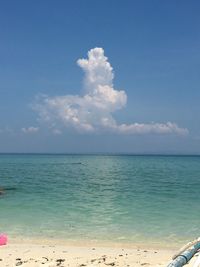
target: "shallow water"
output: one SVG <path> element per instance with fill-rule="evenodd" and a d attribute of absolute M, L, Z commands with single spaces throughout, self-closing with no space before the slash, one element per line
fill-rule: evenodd
<path fill-rule="evenodd" d="M 71 240 L 90 240 L 120 242 L 146 242 L 157 243 L 161 242 L 172 243 L 184 242 L 200 235 L 200 157 L 194 156 L 136 156 L 114 155 L 0 155 L 0 187 L 5 188 L 5 194 L 0 196 L 0 232 L 5 232 L 12 237 L 30 237 L 51 238 Z"/>

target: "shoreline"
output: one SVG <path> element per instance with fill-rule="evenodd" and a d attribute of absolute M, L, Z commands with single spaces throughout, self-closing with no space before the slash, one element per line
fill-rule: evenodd
<path fill-rule="evenodd" d="M 163 241 L 163 242 L 156 240 L 146 240 L 146 242 L 139 240 L 141 241 L 130 242 L 132 241 L 116 241 L 108 240 L 86 239 L 64 239 L 58 238 L 32 237 L 15 237 L 9 238 L 9 235 L 8 237 L 8 244 L 24 244 L 47 245 L 65 246 L 74 247 L 89 247 L 96 246 L 94 247 L 116 248 L 121 248 L 123 247 L 127 249 L 150 249 L 155 250 L 153 249 L 170 250 L 177 250 L 182 246 L 187 243 L 187 241 L 179 242 L 178 243 L 173 240 L 169 240 L 169 242 Z M 189 239 L 188 242 L 190 241 Z"/>

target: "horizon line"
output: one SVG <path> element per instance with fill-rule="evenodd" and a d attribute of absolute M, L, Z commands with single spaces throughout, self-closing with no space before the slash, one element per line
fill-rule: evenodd
<path fill-rule="evenodd" d="M 161 153 L 144 153 L 146 152 L 140 153 L 121 152 L 0 152 L 0 155 L 67 155 L 89 155 L 87 156 L 91 155 L 105 156 L 195 156 L 199 157 L 200 155 L 200 153 L 169 153 L 165 152 Z"/>

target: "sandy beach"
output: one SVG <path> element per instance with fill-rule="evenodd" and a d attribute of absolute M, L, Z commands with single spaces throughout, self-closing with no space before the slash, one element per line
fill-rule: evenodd
<path fill-rule="evenodd" d="M 38 244 L 29 244 L 31 243 L 24 244 L 10 243 L 10 244 L 0 247 L 0 266 L 24 266 L 36 267 L 45 266 L 51 267 L 58 266 L 62 267 L 67 266 L 87 267 L 97 266 L 101 267 L 110 266 L 121 266 L 125 267 L 134 266 L 134 267 L 141 266 L 160 266 L 158 267 L 166 266 L 175 251 L 176 250 L 160 249 L 135 248 L 116 247 L 104 246 L 106 247 L 93 246 L 56 245 Z"/>

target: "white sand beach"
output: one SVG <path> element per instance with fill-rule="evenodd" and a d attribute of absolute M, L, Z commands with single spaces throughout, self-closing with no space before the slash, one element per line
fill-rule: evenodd
<path fill-rule="evenodd" d="M 4 267 L 22 266 L 39 267 L 43 266 L 50 267 L 54 267 L 58 266 L 63 267 L 67 266 L 78 267 L 92 267 L 99 266 L 97 267 L 116 266 L 127 267 L 132 266 L 136 267 L 141 266 L 165 267 L 176 250 L 160 249 L 150 249 L 138 247 L 139 248 L 111 247 L 107 246 L 103 247 L 95 246 L 85 246 L 42 244 L 36 244 L 24 243 L 20 244 L 14 243 L 9 243 L 8 245 L 0 247 L 0 266 Z"/>

